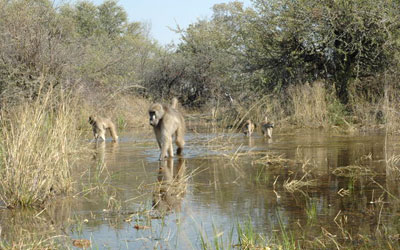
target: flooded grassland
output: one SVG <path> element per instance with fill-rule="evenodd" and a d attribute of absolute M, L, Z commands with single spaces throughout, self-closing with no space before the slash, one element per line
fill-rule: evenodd
<path fill-rule="evenodd" d="M 47 241 L 64 248 L 87 247 L 105 249 L 156 249 L 249 248 L 255 247 L 320 249 L 325 248 L 398 248 L 400 235 L 399 190 L 400 145 L 397 137 L 374 134 L 343 135 L 317 130 L 274 131 L 273 139 L 266 139 L 257 132 L 250 138 L 238 133 L 199 132 L 193 129 L 186 134 L 186 146 L 183 157 L 176 157 L 158 162 L 159 150 L 151 130 L 144 132 L 131 131 L 121 134 L 119 143 L 88 143 L 92 153 L 83 161 L 79 162 L 74 170 L 77 191 L 73 197 L 66 197 L 43 211 L 2 210 L 0 222 L 2 240 L 4 247 L 17 246 L 22 237 L 29 237 L 30 246 L 41 245 Z"/>

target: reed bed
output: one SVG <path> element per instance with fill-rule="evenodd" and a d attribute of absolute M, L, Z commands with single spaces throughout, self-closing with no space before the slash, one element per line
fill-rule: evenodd
<path fill-rule="evenodd" d="M 32 102 L 26 102 L 1 113 L 0 172 L 0 199 L 8 208 L 19 207 L 29 207 L 42 206 L 57 194 L 69 192 L 72 188 L 71 167 L 78 145 L 79 131 L 75 130 L 76 116 L 76 104 L 71 96 L 66 96 L 50 90 L 45 93 L 41 94 Z"/>

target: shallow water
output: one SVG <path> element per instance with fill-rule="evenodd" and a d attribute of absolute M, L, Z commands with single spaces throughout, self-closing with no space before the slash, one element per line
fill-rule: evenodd
<path fill-rule="evenodd" d="M 229 134 L 190 132 L 185 137 L 187 144 L 182 158 L 176 157 L 162 162 L 158 162 L 159 151 L 151 130 L 141 133 L 132 131 L 120 135 L 120 143 L 88 143 L 94 153 L 84 161 L 79 163 L 76 172 L 82 182 L 78 186 L 83 192 L 49 209 L 46 218 L 51 218 L 52 224 L 62 234 L 74 239 L 91 239 L 93 248 L 109 249 L 182 249 L 201 248 L 201 234 L 212 246 L 215 234 L 224 241 L 225 248 L 237 243 L 236 227 L 250 221 L 255 232 L 263 234 L 267 239 L 272 239 L 277 232 L 290 232 L 294 239 L 304 242 L 329 233 L 334 239 L 358 243 L 361 235 L 373 235 L 385 228 L 394 238 L 400 228 L 398 171 L 388 167 L 388 159 L 400 154 L 398 139 L 380 134 L 339 135 L 318 130 L 298 130 L 289 132 L 277 131 L 272 139 L 265 139 L 256 133 L 250 139 L 240 134 Z M 262 152 L 275 155 L 287 160 L 276 164 L 262 164 L 254 162 L 263 156 L 254 152 Z M 362 172 L 355 176 L 334 174 L 335 169 L 354 165 Z M 24 218 L 24 213 L 18 215 L 3 212 L 1 223 L 3 234 L 7 235 L 10 218 L 15 217 Z M 284 185 L 292 180 L 312 181 L 312 185 L 291 191 Z M 42 230 L 45 226 L 35 221 L 29 230 Z"/>

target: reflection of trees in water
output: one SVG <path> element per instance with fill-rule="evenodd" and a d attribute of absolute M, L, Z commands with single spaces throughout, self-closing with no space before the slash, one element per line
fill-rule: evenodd
<path fill-rule="evenodd" d="M 167 214 L 174 210 L 178 212 L 181 210 L 181 204 L 184 196 L 186 192 L 187 184 L 187 176 L 185 176 L 186 169 L 185 162 L 183 158 L 179 157 L 177 166 L 174 168 L 174 161 L 172 157 L 170 157 L 166 160 L 162 161 L 160 166 L 158 175 L 157 182 L 153 195 L 153 208 L 157 209 L 161 214 Z"/>

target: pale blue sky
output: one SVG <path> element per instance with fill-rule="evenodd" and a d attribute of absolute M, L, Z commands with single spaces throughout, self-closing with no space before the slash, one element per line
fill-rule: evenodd
<path fill-rule="evenodd" d="M 231 2 L 230 0 L 119 0 L 118 5 L 122 6 L 128 14 L 129 20 L 130 22 L 137 21 L 149 23 L 151 25 L 151 29 L 150 33 L 153 38 L 159 41 L 160 44 L 165 45 L 171 42 L 179 43 L 179 35 L 168 29 L 168 27 L 175 28 L 177 24 L 182 28 L 187 28 L 189 24 L 195 22 L 199 18 L 210 18 L 212 14 L 212 7 L 214 4 Z M 247 6 L 251 5 L 250 0 L 239 0 Z M 92 0 L 96 5 L 101 4 L 104 0 Z"/>

